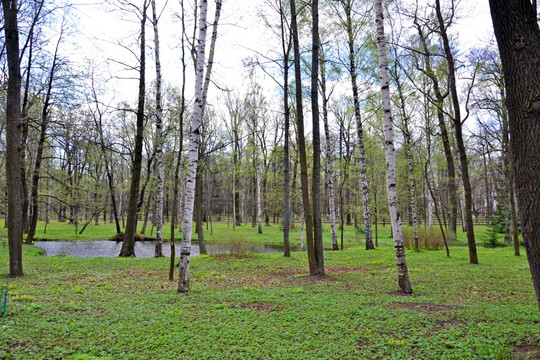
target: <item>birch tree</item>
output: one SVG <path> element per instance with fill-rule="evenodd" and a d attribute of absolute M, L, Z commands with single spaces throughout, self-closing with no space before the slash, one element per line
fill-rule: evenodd
<path fill-rule="evenodd" d="M 389 76 L 383 18 L 382 0 L 374 0 L 375 17 L 379 63 L 384 127 L 385 146 L 386 164 L 386 176 L 388 200 L 393 233 L 398 277 L 398 292 L 405 294 L 413 293 L 409 277 L 402 231 L 400 214 L 398 209 L 395 167 L 395 156 L 392 113 L 391 112 L 389 82 Z"/>
<path fill-rule="evenodd" d="M 205 51 L 207 28 L 207 16 L 208 0 L 201 0 L 199 4 L 199 18 L 198 27 L 199 31 L 197 45 L 194 107 L 192 114 L 191 128 L 189 145 L 188 170 L 185 191 L 185 198 L 183 220 L 183 229 L 180 255 L 179 272 L 178 292 L 188 292 L 190 289 L 190 281 L 189 270 L 191 250 L 192 225 L 192 217 L 194 205 L 195 185 L 195 181 L 197 170 L 199 150 L 200 130 L 202 124 L 203 110 L 203 85 L 205 61 Z"/>
<path fill-rule="evenodd" d="M 372 238 L 371 219 L 370 200 L 364 141 L 364 134 L 360 109 L 360 105 L 357 74 L 357 68 L 355 52 L 355 33 L 352 15 L 354 0 L 341 0 L 340 3 L 343 8 L 344 16 L 341 20 L 342 25 L 345 29 L 347 38 L 348 52 L 348 69 L 350 74 L 355 116 L 357 131 L 357 138 L 359 155 L 360 177 L 360 185 L 362 192 L 362 202 L 365 232 L 366 250 L 374 249 L 373 239 Z"/>
<path fill-rule="evenodd" d="M 156 0 L 151 0 L 154 37 L 154 46 L 156 73 L 156 125 L 156 146 L 155 144 L 156 159 L 157 181 L 155 204 L 156 241 L 155 246 L 155 257 L 163 257 L 162 247 L 163 239 L 163 197 L 164 175 L 163 150 L 163 137 L 162 130 L 163 126 L 162 119 L 163 115 L 162 100 L 162 81 L 159 42 L 158 17 L 156 9 Z"/>

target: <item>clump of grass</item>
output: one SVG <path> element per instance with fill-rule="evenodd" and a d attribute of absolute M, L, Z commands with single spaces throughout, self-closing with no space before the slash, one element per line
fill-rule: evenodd
<path fill-rule="evenodd" d="M 421 227 L 418 229 L 419 245 L 420 249 L 433 250 L 440 250 L 444 248 L 444 240 L 440 231 L 438 231 L 434 228 L 426 228 Z M 403 227 L 403 231 L 404 243 L 407 249 L 414 249 L 415 246 L 414 233 L 413 229 L 410 227 Z"/>
<path fill-rule="evenodd" d="M 212 240 L 214 246 L 215 245 L 217 249 L 216 253 L 239 254 L 244 254 L 252 252 L 256 246 L 256 242 L 254 240 L 247 237 L 243 234 L 238 232 L 231 232 L 225 234 Z"/>

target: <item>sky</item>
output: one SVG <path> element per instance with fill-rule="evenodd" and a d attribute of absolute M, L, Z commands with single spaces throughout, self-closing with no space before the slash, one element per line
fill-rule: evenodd
<path fill-rule="evenodd" d="M 132 45 L 132 51 L 136 51 L 136 44 L 139 25 L 137 18 L 131 13 L 121 10 L 118 6 L 106 5 L 99 3 L 88 3 L 83 0 L 76 0 L 74 13 L 77 18 L 77 35 L 74 40 L 76 62 L 84 63 L 89 60 L 98 68 L 96 72 L 104 79 L 108 79 L 106 86 L 114 100 L 135 102 L 137 91 L 136 73 L 125 71 L 126 66 L 136 65 L 136 58 L 126 49 L 126 45 Z M 244 59 L 255 55 L 255 52 L 268 53 L 272 35 L 270 31 L 264 27 L 258 13 L 269 10 L 265 0 L 224 0 L 219 27 L 213 79 L 221 89 L 239 89 L 243 85 L 246 75 L 242 65 Z M 181 82 L 180 55 L 180 23 L 178 18 L 179 0 L 157 0 L 157 9 L 163 9 L 160 21 L 160 48 L 165 85 L 180 87 Z M 487 0 L 471 2 L 462 1 L 463 10 L 455 29 L 459 35 L 461 45 L 463 49 L 478 45 L 489 38 L 492 28 Z M 149 49 L 147 77 L 147 85 L 155 78 L 155 70 L 153 66 L 153 50 Z M 277 94 L 274 82 L 260 74 L 260 80 L 266 90 Z M 188 66 L 187 75 L 187 94 L 193 94 L 193 70 Z M 216 101 L 223 94 L 214 86 L 210 91 L 210 97 Z M 214 14 L 213 5 L 214 1 L 209 0 L 208 21 L 213 21 Z M 153 46 L 153 30 L 147 26 L 147 43 Z M 186 1 L 187 13 L 192 9 L 194 0 Z M 134 3 L 143 3 L 139 0 L 135 0 Z M 191 29 L 192 23 L 186 25 Z"/>

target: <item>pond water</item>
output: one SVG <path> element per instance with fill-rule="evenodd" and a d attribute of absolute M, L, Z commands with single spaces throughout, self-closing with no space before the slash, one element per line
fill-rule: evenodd
<path fill-rule="evenodd" d="M 99 241 L 90 241 L 72 242 L 52 241 L 36 242 L 35 246 L 39 247 L 45 250 L 47 256 L 62 255 L 90 258 L 95 257 L 118 257 L 122 246 L 122 242 L 103 240 Z M 218 245 L 207 245 L 208 254 L 246 253 L 244 252 L 259 253 L 282 252 L 283 246 L 255 245 L 237 245 L 222 244 Z M 135 244 L 135 253 L 137 257 L 153 257 L 155 252 L 155 241 L 137 241 Z M 165 257 L 170 257 L 170 242 L 163 242 L 163 253 Z M 196 256 L 200 255 L 199 245 L 193 242 L 191 250 L 191 255 Z M 176 243 L 175 250 L 176 257 L 180 257 L 180 243 Z M 292 249 L 292 251 L 299 251 L 299 249 Z"/>

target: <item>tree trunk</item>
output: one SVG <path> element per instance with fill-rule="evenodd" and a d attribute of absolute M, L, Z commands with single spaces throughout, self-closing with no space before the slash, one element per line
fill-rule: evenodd
<path fill-rule="evenodd" d="M 181 41 L 182 57 L 181 55 L 182 71 L 181 104 L 179 119 L 179 147 L 176 165 L 174 174 L 173 199 L 171 225 L 170 250 L 171 252 L 169 266 L 169 281 L 173 281 L 174 277 L 175 259 L 175 228 L 178 216 L 178 208 L 179 203 L 178 199 L 180 178 L 179 174 L 182 161 L 183 141 L 183 131 L 185 108 L 185 94 L 186 76 L 185 72 L 186 68 L 185 55 L 185 48 L 184 44 L 185 40 L 185 30 L 184 7 L 183 0 L 180 1 L 181 7 L 181 13 L 182 33 Z"/>
<path fill-rule="evenodd" d="M 326 96 L 326 68 L 323 50 L 321 47 L 321 60 L 320 64 L 321 74 L 321 88 L 323 104 L 323 117 L 325 136 L 326 148 L 326 164 L 327 162 L 326 172 L 328 195 L 330 224 L 331 228 L 332 246 L 332 250 L 339 250 L 337 238 L 336 224 L 335 203 L 334 175 L 333 156 L 330 135 L 328 120 L 328 99 Z"/>
<path fill-rule="evenodd" d="M 431 61 L 431 55 L 423 32 L 419 24 L 415 22 L 422 46 L 424 55 L 425 75 L 429 77 L 433 85 L 433 91 L 435 96 L 437 117 L 445 155 L 447 164 L 447 178 L 449 201 L 449 209 L 448 236 L 449 240 L 456 240 L 457 222 L 457 188 L 455 170 L 455 166 L 451 148 L 449 136 L 444 118 L 444 113 L 443 108 L 446 95 L 442 94 L 437 76 L 432 68 Z"/>
<path fill-rule="evenodd" d="M 296 117 L 298 137 L 298 146 L 300 161 L 300 173 L 302 197 L 302 203 L 303 203 L 306 232 L 306 238 L 308 257 L 310 275 L 318 275 L 319 269 L 318 270 L 313 234 L 313 219 L 311 213 L 309 194 L 307 162 L 307 158 L 305 142 L 303 110 L 302 103 L 303 102 L 302 91 L 300 61 L 300 50 L 297 25 L 297 17 L 295 0 L 290 0 L 291 12 L 291 26 L 293 37 L 294 58 L 296 95 Z"/>
<path fill-rule="evenodd" d="M 291 224 L 291 213 L 290 190 L 290 166 L 289 143 L 290 114 L 289 101 L 289 83 L 288 79 L 289 73 L 289 56 L 291 48 L 291 38 L 289 33 L 288 44 L 285 40 L 285 16 L 283 4 L 280 1 L 280 17 L 281 27 L 282 49 L 284 65 L 283 92 L 284 116 L 284 152 L 283 169 L 284 177 L 283 182 L 284 186 L 283 215 L 283 230 L 284 252 L 284 257 L 290 257 L 290 241 L 289 237 Z"/>
<path fill-rule="evenodd" d="M 23 195 L 23 187 L 21 173 L 21 148 L 22 144 L 20 106 L 20 96 L 21 80 L 19 56 L 19 36 L 17 20 L 18 9 L 16 0 L 2 0 L 4 20 L 5 43 L 8 66 L 8 81 L 6 107 L 6 182 L 8 200 L 8 221 L 9 269 L 9 276 L 14 277 L 23 275 L 22 255 L 23 217 L 22 199 Z"/>
<path fill-rule="evenodd" d="M 311 75 L 311 104 L 312 116 L 313 138 L 313 162 L 312 185 L 313 215 L 313 224 L 315 253 L 318 275 L 325 275 L 324 262 L 321 205 L 321 188 L 320 139 L 320 123 L 318 99 L 318 88 L 319 52 L 320 48 L 318 0 L 312 0 L 312 52 Z"/>
<path fill-rule="evenodd" d="M 163 151 L 162 118 L 163 114 L 162 105 L 161 83 L 162 81 L 160 55 L 159 43 L 158 20 L 158 16 L 156 10 L 155 0 L 151 0 L 153 27 L 154 32 L 156 76 L 156 143 L 155 147 L 156 155 L 156 163 L 157 181 L 155 205 L 154 218 L 156 225 L 156 234 L 155 253 L 154 257 L 163 257 L 162 247 L 163 239 L 163 222 L 164 174 Z"/>
<path fill-rule="evenodd" d="M 37 149 L 32 177 L 31 195 L 32 209 L 32 215 L 30 223 L 28 235 L 26 239 L 26 244 L 32 244 L 36 229 L 39 215 L 39 205 L 38 196 L 40 173 L 41 166 L 48 126 L 49 121 L 48 114 L 51 103 L 51 96 L 54 78 L 58 62 L 58 49 L 63 35 L 62 31 L 57 42 L 49 75 L 47 88 L 41 116 L 40 133 L 40 137 L 38 142 Z"/>
<path fill-rule="evenodd" d="M 443 17 L 441 11 L 440 0 L 435 0 L 436 9 L 440 32 L 443 42 L 445 54 L 448 65 L 448 81 L 450 89 L 454 111 L 453 119 L 456 142 L 459 154 L 464 192 L 465 202 L 465 210 L 464 217 L 466 221 L 466 227 L 469 250 L 470 264 L 478 264 L 478 258 L 477 254 L 472 215 L 472 191 L 468 168 L 468 164 L 465 146 L 463 139 L 462 128 L 462 122 L 461 113 L 457 90 L 455 75 L 455 69 L 454 60 L 450 46 Z"/>
<path fill-rule="evenodd" d="M 359 154 L 360 174 L 360 183 L 362 191 L 364 223 L 366 243 L 366 249 L 369 250 L 374 249 L 372 237 L 371 222 L 370 200 L 369 195 L 369 185 L 367 175 L 367 169 L 365 156 L 364 141 L 361 116 L 357 82 L 354 43 L 354 38 L 351 11 L 351 5 L 349 1 L 344 4 L 347 23 L 347 29 L 349 52 L 349 63 L 352 89 L 353 95 L 354 109 L 357 128 L 357 137 Z"/>
<path fill-rule="evenodd" d="M 183 216 L 184 220 L 179 269 L 179 273 L 178 292 L 188 292 L 190 288 L 189 268 L 191 251 L 192 223 L 192 217 L 194 204 L 195 186 L 195 181 L 197 170 L 199 150 L 200 133 L 203 115 L 203 83 L 207 26 L 206 22 L 208 5 L 207 0 L 201 0 L 199 4 L 200 13 L 199 22 L 199 29 L 196 64 L 195 93 L 194 108 L 192 114 L 192 119 L 189 150 L 189 158 L 188 171 L 186 183 L 184 212 Z"/>
<path fill-rule="evenodd" d="M 388 200 L 392 226 L 397 268 L 399 292 L 405 294 L 413 293 L 409 277 L 401 224 L 401 220 L 398 207 L 397 198 L 395 167 L 395 155 L 393 129 L 393 124 L 390 101 L 389 77 L 385 39 L 383 17 L 382 0 L 374 0 L 375 16 L 377 31 L 377 40 L 379 60 L 381 88 L 382 101 L 384 124 L 385 148 L 386 162 L 386 176 Z"/>
<path fill-rule="evenodd" d="M 535 9 L 528 0 L 490 0 L 491 14 L 502 61 L 507 99 L 507 105 L 509 118 L 511 155 L 523 237 L 539 308 L 540 308 L 540 193 L 538 189 L 538 180 L 540 176 L 540 159 L 538 155 L 540 151 L 540 32 L 536 18 L 536 13 Z"/>
<path fill-rule="evenodd" d="M 144 0 L 141 21 L 140 60 L 138 105 L 136 117 L 136 128 L 135 143 L 131 173 L 130 195 L 129 199 L 127 215 L 127 220 L 124 237 L 121 250 L 119 257 L 135 257 L 134 244 L 134 239 L 136 235 L 137 225 L 137 216 L 138 200 L 142 161 L 144 118 L 145 92 L 145 67 L 146 63 L 145 52 L 146 43 L 145 41 L 147 0 Z"/>

